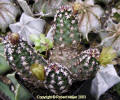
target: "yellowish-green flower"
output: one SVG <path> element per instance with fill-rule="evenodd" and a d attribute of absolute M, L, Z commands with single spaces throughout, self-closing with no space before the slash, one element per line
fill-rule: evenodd
<path fill-rule="evenodd" d="M 111 47 L 104 47 L 98 60 L 99 60 L 100 64 L 100 65 L 105 66 L 108 64 L 111 64 L 114 58 L 116 58 L 117 55 L 116 54 L 115 50 Z"/>
<path fill-rule="evenodd" d="M 45 70 L 44 72 L 44 66 L 43 66 L 39 64 L 36 64 L 36 63 L 31 66 L 31 71 L 34 76 L 39 80 L 42 80 L 42 82 L 45 78 L 45 72 L 44 74 Z"/>

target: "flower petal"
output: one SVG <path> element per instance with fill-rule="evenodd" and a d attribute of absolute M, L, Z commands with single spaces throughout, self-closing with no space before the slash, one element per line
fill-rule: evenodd
<path fill-rule="evenodd" d="M 85 4 L 90 5 L 94 5 L 94 0 L 85 0 Z"/>
<path fill-rule="evenodd" d="M 89 14 L 90 18 L 89 22 L 91 27 L 91 31 L 98 30 L 101 28 L 101 24 L 99 20 L 98 20 L 96 16 L 95 16 L 91 13 Z"/>
<path fill-rule="evenodd" d="M 95 15 L 96 16 L 99 18 L 104 14 L 104 10 L 99 6 L 95 5 L 95 6 L 90 8 L 90 12 L 91 10 Z"/>
<path fill-rule="evenodd" d="M 79 30 L 82 34 L 84 38 L 89 38 L 87 36 L 90 30 L 91 30 L 90 27 L 90 23 L 88 19 L 88 15 L 86 15 L 88 14 L 82 15 L 78 17 L 82 20 L 79 22 Z"/>

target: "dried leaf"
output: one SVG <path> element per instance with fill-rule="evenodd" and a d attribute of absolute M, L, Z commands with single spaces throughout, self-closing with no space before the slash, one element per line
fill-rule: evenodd
<path fill-rule="evenodd" d="M 36 15 L 39 16 L 37 15 L 43 16 L 47 16 L 48 17 L 52 16 L 52 18 L 55 14 L 57 8 L 58 9 L 61 5 L 69 3 L 66 1 L 68 0 L 47 0 L 49 1 L 45 0 L 38 0 L 34 5 L 33 10 L 34 8 L 34 11 L 38 14 L 34 14 Z"/>
<path fill-rule="evenodd" d="M 15 22 L 16 18 L 16 17 L 20 12 L 19 8 L 14 4 L 16 3 L 13 3 L 13 0 L 0 0 L 0 30 L 1 28 L 2 32 L 5 32 L 7 27 L 10 25 L 8 24 L 11 24 Z"/>
<path fill-rule="evenodd" d="M 116 84 L 120 82 L 120 77 L 118 76 L 116 71 L 113 65 L 107 65 L 105 68 L 101 66 L 101 68 L 97 73 L 95 78 L 93 79 L 91 89 L 91 94 L 98 100 L 99 100 L 99 97 L 103 94 L 109 89 Z"/>
<path fill-rule="evenodd" d="M 24 13 L 29 14 L 27 15 L 33 16 L 33 15 L 32 11 L 30 7 L 25 0 L 17 0 L 22 9 L 23 9 Z"/>
<path fill-rule="evenodd" d="M 100 17 L 102 16 L 104 12 L 102 8 L 100 6 L 96 5 L 94 5 L 94 0 L 86 0 L 83 2 L 82 0 L 78 0 L 78 1 L 77 3 L 79 4 L 78 15 L 78 19 L 79 25 L 78 23 L 79 30 L 83 36 L 84 38 L 88 40 L 88 33 L 91 31 L 98 31 L 101 27 Z M 73 4 L 73 9 L 74 7 L 76 4 L 75 2 L 75 5 L 74 5 Z"/>
<path fill-rule="evenodd" d="M 14 24 L 12 24 L 9 26 L 12 31 L 12 32 L 19 33 L 19 35 L 23 38 L 25 38 L 23 39 L 29 42 L 27 43 L 31 43 L 31 42 L 30 38 L 29 38 L 31 34 L 34 34 L 39 37 L 42 32 L 43 34 L 45 24 L 46 24 L 45 20 L 40 19 L 38 18 L 34 18 L 25 14 L 24 12 L 21 16 L 20 20 L 21 21 Z"/>
<path fill-rule="evenodd" d="M 108 23 L 108 27 L 104 30 L 105 31 L 100 33 L 102 40 L 101 44 L 99 45 L 103 46 L 103 45 L 107 47 L 110 46 L 111 46 L 116 50 L 118 57 L 120 54 L 120 44 L 119 46 L 120 38 L 120 23 L 116 24 L 113 23 L 113 22 L 109 22 L 111 23 Z"/>

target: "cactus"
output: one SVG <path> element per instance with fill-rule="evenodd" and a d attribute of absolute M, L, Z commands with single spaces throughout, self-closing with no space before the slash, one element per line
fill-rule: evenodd
<path fill-rule="evenodd" d="M 69 86 L 72 84 L 72 79 L 70 78 L 70 74 L 67 68 L 63 68 L 61 65 L 57 64 L 51 64 L 48 68 L 47 65 L 48 65 L 44 59 L 38 54 L 34 51 L 32 47 L 25 41 L 24 41 L 20 38 L 18 34 L 14 33 L 13 33 L 8 36 L 8 40 L 6 39 L 4 43 L 5 45 L 5 52 L 7 60 L 8 61 L 10 66 L 16 71 L 17 71 L 19 75 L 20 75 L 23 80 L 24 81 L 28 83 L 28 85 L 32 85 L 31 84 L 35 87 L 40 88 L 45 85 L 45 88 L 47 85 L 49 90 L 50 87 L 49 86 L 54 85 L 55 87 L 49 91 L 56 93 L 58 94 L 63 93 L 67 91 Z M 51 77 L 54 73 L 54 77 L 52 79 Z M 54 81 L 56 83 L 50 83 Z M 64 83 L 61 83 L 62 82 Z M 55 91 L 57 92 L 54 92 Z"/>
<path fill-rule="evenodd" d="M 61 6 L 57 11 L 55 17 L 54 16 L 55 26 L 55 30 L 53 38 L 54 40 L 54 46 L 53 50 L 50 51 L 50 62 L 56 62 L 66 66 L 67 61 L 72 58 L 78 55 L 79 47 L 81 39 L 80 33 L 78 32 L 78 28 L 77 24 L 78 25 L 77 21 L 76 16 L 73 15 L 72 7 L 68 6 Z"/>
<path fill-rule="evenodd" d="M 70 46 L 71 44 L 75 44 L 79 42 L 80 42 L 80 34 L 78 30 L 78 25 L 77 27 L 78 23 L 76 17 L 72 14 L 73 12 L 72 13 L 72 8 L 69 6 L 62 6 L 58 9 L 60 10 L 57 10 L 57 14 L 56 14 L 54 19 L 55 23 L 55 28 L 56 26 L 54 37 L 54 41 L 55 45 L 58 44 L 56 45 L 66 46 Z"/>
<path fill-rule="evenodd" d="M 86 80 L 94 77 L 99 68 L 99 61 L 98 63 L 97 58 L 99 58 L 100 53 L 98 49 L 90 49 L 92 48 L 89 49 L 82 52 L 81 53 L 80 55 L 74 58 L 69 61 L 69 68 L 72 73 L 72 74 L 75 79 L 82 80 Z"/>
<path fill-rule="evenodd" d="M 46 88 L 50 90 L 52 92 L 56 94 L 59 94 L 67 92 L 69 87 L 70 87 L 71 84 L 72 86 L 72 80 L 70 76 L 70 73 L 67 68 L 57 63 L 52 63 L 54 64 L 51 64 L 47 67 L 45 67 L 46 74 L 46 78 L 44 82 Z"/>
<path fill-rule="evenodd" d="M 51 53 L 50 58 L 50 62 L 56 62 L 61 64 L 67 67 L 72 73 L 73 78 L 76 79 L 81 80 L 85 80 L 93 77 L 97 71 L 98 69 L 98 63 L 96 57 L 95 59 L 96 54 L 98 58 L 99 54 L 99 53 L 98 49 L 91 49 L 84 51 L 80 54 L 80 50 L 81 44 L 80 46 L 81 39 L 83 40 L 78 30 L 78 22 L 76 18 L 73 13 L 74 13 L 73 9 L 71 7 L 67 6 L 62 6 L 57 12 L 56 16 L 55 14 L 55 20 L 54 18 L 56 28 L 54 36 L 54 43 L 55 45 L 53 49 L 50 53 Z"/>
<path fill-rule="evenodd" d="M 26 81 L 31 82 L 33 82 L 35 85 L 35 87 L 37 83 L 41 83 L 42 81 L 42 80 L 40 81 L 32 74 L 31 67 L 32 66 L 35 64 L 47 65 L 46 61 L 41 57 L 39 53 L 35 52 L 33 48 L 31 47 L 33 46 L 28 45 L 28 43 L 27 42 L 22 40 L 17 33 L 13 33 L 11 34 L 7 37 L 9 38 L 4 41 L 5 47 L 5 52 L 6 58 L 9 64 L 14 70 L 18 72 L 21 77 Z M 37 85 L 40 86 L 40 85 L 41 84 Z"/>

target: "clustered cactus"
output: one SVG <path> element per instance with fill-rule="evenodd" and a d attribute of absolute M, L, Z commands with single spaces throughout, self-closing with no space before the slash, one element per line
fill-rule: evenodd
<path fill-rule="evenodd" d="M 62 66 L 58 64 L 52 64 L 47 67 L 47 63 L 40 55 L 36 53 L 33 49 L 27 42 L 22 40 L 19 36 L 19 35 L 15 33 L 8 35 L 8 40 L 6 40 L 4 41 L 5 47 L 5 51 L 6 57 L 8 61 L 10 66 L 19 73 L 19 75 L 24 79 L 22 80 L 33 82 L 34 86 L 40 87 L 39 86 L 45 85 L 45 87 L 49 89 L 50 88 L 50 92 L 51 91 L 57 94 L 67 92 L 68 88 L 72 83 L 72 80 L 70 76 L 70 72 L 65 68 Z M 41 83 L 45 82 L 44 83 L 44 84 Z M 53 89 L 51 89 L 52 88 L 53 86 Z"/>
<path fill-rule="evenodd" d="M 94 5 L 94 2 L 87 0 L 84 2 L 81 0 L 77 0 L 80 2 L 76 2 L 72 5 L 66 5 L 62 6 L 56 11 L 56 15 L 54 17 L 54 27 L 53 38 L 54 46 L 51 41 L 51 43 L 49 44 L 49 41 L 50 40 L 43 35 L 41 35 L 40 41 L 38 37 L 37 39 L 36 37 L 36 43 L 34 37 L 30 36 L 32 37 L 36 47 L 35 48 L 40 52 L 35 51 L 31 44 L 30 46 L 29 41 L 26 41 L 21 38 L 23 36 L 20 36 L 16 33 L 12 33 L 8 34 L 8 35 L 4 41 L 5 49 L 5 53 L 6 59 L 13 70 L 15 70 L 22 78 L 25 81 L 29 84 L 33 84 L 33 86 L 39 89 L 43 88 L 43 87 L 49 90 L 55 94 L 60 94 L 68 92 L 68 91 L 74 80 L 78 80 L 81 81 L 90 79 L 94 77 L 99 69 L 100 69 L 100 65 L 107 65 L 107 64 L 112 62 L 112 60 L 116 57 L 116 53 L 112 50 L 111 49 L 108 53 L 105 52 L 109 49 L 103 49 L 102 53 L 100 55 L 100 51 L 99 48 L 90 48 L 86 50 L 86 47 L 82 51 L 81 41 L 84 42 L 88 42 L 88 33 L 92 31 L 96 32 L 100 29 L 101 25 L 100 19 L 101 15 L 102 17 L 103 11 L 98 5 Z M 48 51 L 50 54 L 47 60 L 45 60 L 42 56 L 41 58 L 41 53 L 43 53 L 43 51 L 47 51 L 49 49 L 52 49 Z M 116 31 L 112 32 L 117 34 L 112 36 L 116 37 L 119 36 L 119 31 L 115 27 Z M 48 43 L 50 47 L 48 48 L 47 49 Z M 94 20 L 93 24 L 92 25 L 92 20 Z M 99 10 L 99 12 L 95 12 L 95 11 Z M 106 53 L 106 57 L 103 55 Z M 103 41 L 103 45 L 105 41 Z M 113 56 L 111 55 L 114 54 Z M 103 60 L 106 59 L 108 60 Z"/>
<path fill-rule="evenodd" d="M 57 12 L 56 16 L 55 14 L 55 20 L 54 18 L 55 24 L 56 29 L 55 27 L 54 39 L 54 43 L 55 45 L 53 50 L 51 50 L 51 54 L 50 59 L 51 62 L 55 62 L 55 61 L 64 65 L 72 72 L 72 76 L 76 79 L 81 80 L 85 80 L 92 77 L 93 75 L 93 78 L 95 74 L 99 68 L 98 67 L 98 63 L 95 57 L 97 55 L 98 57 L 100 53 L 98 49 L 91 49 L 81 52 L 81 55 L 79 52 L 78 45 L 79 47 L 81 40 L 82 42 L 82 37 L 80 36 L 80 32 L 78 30 L 78 24 L 77 17 L 72 13 L 74 13 L 72 7 L 68 6 L 62 6 Z"/>
<path fill-rule="evenodd" d="M 61 6 L 54 18 L 55 24 L 54 43 L 54 49 L 50 51 L 51 53 L 50 59 L 50 63 L 48 65 L 46 62 L 40 55 L 39 53 L 35 52 L 33 48 L 25 41 L 24 41 L 20 38 L 18 34 L 15 33 L 8 35 L 8 40 L 5 40 L 4 45 L 5 43 L 5 54 L 10 66 L 14 69 L 19 72 L 20 76 L 26 81 L 28 81 L 33 82 L 34 86 L 35 86 L 39 87 L 41 83 L 48 89 L 52 92 L 56 94 L 59 94 L 67 92 L 71 84 L 72 86 L 72 78 L 80 80 L 85 80 L 95 76 L 95 74 L 99 68 L 98 65 L 99 64 L 96 59 L 99 55 L 99 51 L 96 49 L 91 49 L 81 52 L 80 57 L 79 54 L 78 56 L 79 52 L 78 46 L 80 45 L 81 37 L 77 27 L 78 26 L 78 22 L 77 21 L 76 16 L 73 15 L 73 12 L 72 7 L 68 6 Z M 55 62 L 54 59 L 61 60 L 60 65 L 59 62 Z M 63 62 L 68 64 L 65 64 L 65 68 L 64 66 Z M 56 55 L 58 56 L 58 58 L 53 56 Z M 57 54 L 61 53 L 60 56 Z M 59 59 L 61 57 L 64 59 Z M 55 51 L 58 50 L 57 52 Z M 54 62 L 53 64 L 51 63 Z"/>

